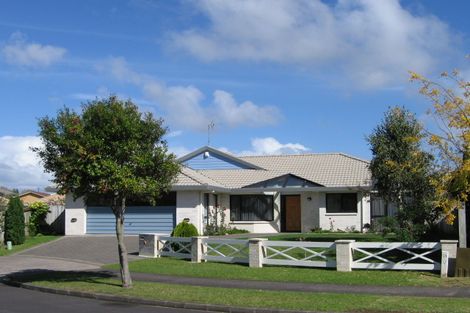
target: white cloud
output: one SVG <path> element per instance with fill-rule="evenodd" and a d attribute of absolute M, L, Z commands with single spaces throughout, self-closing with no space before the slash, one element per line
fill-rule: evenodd
<path fill-rule="evenodd" d="M 434 70 L 446 56 L 449 61 L 455 53 L 455 39 L 448 26 L 433 15 L 416 15 L 406 10 L 398 0 L 386 0 L 382 1 L 370 0 L 340 0 L 332 6 L 318 0 L 260 0 L 256 1 L 244 0 L 202 0 L 194 3 L 208 19 L 208 28 L 195 28 L 173 34 L 171 38 L 174 45 L 206 61 L 213 61 L 231 59 L 258 61 L 269 61 L 296 65 L 327 76 L 333 72 L 345 76 L 361 87 L 382 87 L 402 82 L 408 78 L 407 70 L 413 70 L 424 73 Z"/>
<path fill-rule="evenodd" d="M 64 56 L 67 50 L 61 47 L 49 45 L 44 45 L 32 42 L 27 42 L 25 36 L 21 33 L 18 32 L 11 35 L 10 40 L 1 49 L 1 51 L 5 61 L 10 64 L 15 65 L 31 67 L 46 67 L 63 59 Z"/>
<path fill-rule="evenodd" d="M 192 151 L 183 146 L 170 146 L 168 149 L 169 152 L 174 154 L 178 157 L 181 157 L 191 152 L 193 152 Z"/>
<path fill-rule="evenodd" d="M 40 165 L 39 160 L 35 153 L 30 150 L 30 147 L 42 145 L 40 138 L 35 136 L 14 137 L 12 136 L 4 136 L 0 138 L 0 185 L 22 189 L 35 189 L 49 185 L 51 177 L 49 174 L 44 173 L 42 165 Z"/>
<path fill-rule="evenodd" d="M 168 138 L 172 138 L 180 136 L 184 133 L 183 132 L 182 130 L 174 130 L 176 131 L 171 131 L 166 134 L 166 135 Z"/>
<path fill-rule="evenodd" d="M 113 77 L 121 81 L 140 87 L 145 97 L 165 113 L 165 119 L 172 125 L 185 129 L 206 130 L 209 123 L 213 120 L 216 125 L 232 127 L 243 126 L 255 127 L 275 124 L 280 118 L 279 110 L 273 106 L 260 106 L 248 101 L 238 103 L 230 93 L 222 90 L 216 90 L 213 94 L 213 99 L 208 105 L 204 105 L 205 95 L 196 87 L 191 85 L 185 86 L 167 86 L 164 82 L 158 81 L 149 75 L 141 74 L 131 69 L 124 58 L 111 58 L 106 62 L 100 65 L 99 69 L 105 72 L 109 72 Z"/>
<path fill-rule="evenodd" d="M 304 153 L 310 150 L 310 149 L 299 143 L 281 143 L 276 139 L 272 137 L 267 137 L 263 138 L 255 138 L 251 140 L 251 150 L 241 152 L 240 155 L 272 155 L 291 154 L 295 154 Z"/>

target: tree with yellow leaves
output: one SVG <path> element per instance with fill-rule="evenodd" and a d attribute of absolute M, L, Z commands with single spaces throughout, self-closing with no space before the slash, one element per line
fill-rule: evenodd
<path fill-rule="evenodd" d="M 432 102 L 430 113 L 435 119 L 437 127 L 436 131 L 427 130 L 429 137 L 429 142 L 435 149 L 439 158 L 438 162 L 440 175 L 432 182 L 435 186 L 437 195 L 436 200 L 436 206 L 442 209 L 448 223 L 452 224 L 455 218 L 455 209 L 462 207 L 462 203 L 466 203 L 470 200 L 468 196 L 470 192 L 470 83 L 463 78 L 458 71 L 454 70 L 450 73 L 445 72 L 441 74 L 442 82 L 433 81 L 411 71 L 411 81 L 418 82 L 421 86 L 419 92 Z"/>

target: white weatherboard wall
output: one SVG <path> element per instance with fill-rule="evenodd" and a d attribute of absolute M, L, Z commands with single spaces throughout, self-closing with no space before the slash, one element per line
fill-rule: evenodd
<path fill-rule="evenodd" d="M 86 222 L 87 218 L 86 213 L 86 206 L 82 197 L 74 200 L 72 194 L 67 194 L 65 200 L 65 235 L 82 235 L 86 234 Z"/>
<path fill-rule="evenodd" d="M 203 213 L 203 206 L 202 201 L 203 197 L 201 192 L 197 191 L 177 191 L 176 206 L 176 224 L 182 222 L 185 218 L 189 218 L 190 223 L 194 224 L 197 228 L 199 233 L 201 234 L 204 232 L 203 227 L 203 223 L 202 219 Z"/>

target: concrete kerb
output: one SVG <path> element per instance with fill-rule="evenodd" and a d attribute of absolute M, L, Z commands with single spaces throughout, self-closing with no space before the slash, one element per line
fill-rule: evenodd
<path fill-rule="evenodd" d="M 185 302 L 158 300 L 152 300 L 133 297 L 121 296 L 97 293 L 85 292 L 62 289 L 58 289 L 47 287 L 36 286 L 28 283 L 23 283 L 8 279 L 0 279 L 0 283 L 14 287 L 36 291 L 55 294 L 59 295 L 72 296 L 105 301 L 109 301 L 144 305 L 165 307 L 172 308 L 179 308 L 215 312 L 244 313 L 324 313 L 326 312 L 312 311 L 306 311 L 260 308 L 238 307 L 219 305 Z"/>

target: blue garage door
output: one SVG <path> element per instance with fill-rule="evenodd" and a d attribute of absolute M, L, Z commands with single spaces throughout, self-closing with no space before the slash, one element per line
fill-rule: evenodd
<path fill-rule="evenodd" d="M 175 222 L 175 214 L 176 208 L 173 206 L 160 206 L 156 207 L 146 206 L 126 207 L 124 227 L 126 234 L 153 233 L 165 233 L 170 234 L 174 228 Z M 87 207 L 87 234 L 115 234 L 115 219 L 114 215 L 109 207 Z"/>

